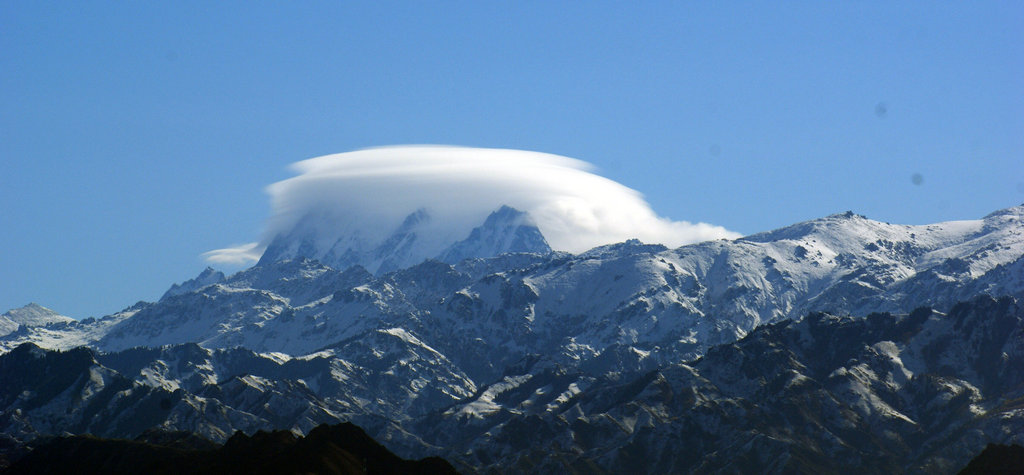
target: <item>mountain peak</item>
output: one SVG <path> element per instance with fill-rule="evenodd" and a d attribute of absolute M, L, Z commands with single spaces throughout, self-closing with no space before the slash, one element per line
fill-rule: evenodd
<path fill-rule="evenodd" d="M 596 247 L 581 254 L 580 257 L 591 259 L 614 255 L 625 256 L 644 253 L 653 254 L 668 250 L 667 246 L 660 244 L 648 244 L 644 243 L 638 239 L 633 238 L 619 243 L 614 243 Z"/>
<path fill-rule="evenodd" d="M 38 312 L 42 312 L 56 314 L 54 311 L 39 304 L 34 302 L 31 302 L 26 305 L 17 309 L 11 311 L 21 311 Z"/>
<path fill-rule="evenodd" d="M 430 213 L 424 208 L 419 208 L 404 219 L 402 224 L 399 229 L 398 232 L 410 230 L 419 224 L 430 220 Z"/>
<path fill-rule="evenodd" d="M 1022 204 L 998 210 L 987 215 L 982 219 L 986 221 L 1019 220 L 1024 219 L 1024 202 Z"/>
<path fill-rule="evenodd" d="M 740 238 L 744 241 L 759 242 L 769 242 L 783 240 L 800 240 L 813 235 L 843 233 L 866 227 L 879 226 L 885 226 L 885 224 L 870 219 L 863 215 L 857 214 L 851 211 L 832 214 L 824 217 L 801 222 L 769 231 L 757 233 Z"/>
<path fill-rule="evenodd" d="M 870 219 L 863 215 L 854 213 L 853 211 L 848 210 L 841 213 L 835 213 L 827 216 L 822 220 L 833 220 L 831 221 L 846 220 L 863 219 L 865 220 Z"/>
<path fill-rule="evenodd" d="M 187 293 L 214 284 L 223 282 L 226 278 L 222 272 L 216 270 L 211 267 L 206 267 L 197 277 L 190 279 L 179 284 L 173 284 L 164 294 L 161 298 L 162 300 L 171 296 Z"/>
<path fill-rule="evenodd" d="M 74 321 L 74 319 L 62 315 L 55 311 L 33 302 L 22 307 L 10 310 L 0 315 L 16 323 L 27 326 L 41 326 L 52 323 Z"/>
<path fill-rule="evenodd" d="M 502 205 L 499 209 L 491 213 L 485 222 L 485 225 L 490 222 L 494 222 L 500 220 L 530 219 L 529 214 L 514 208 L 507 205 Z"/>
<path fill-rule="evenodd" d="M 547 254 L 553 251 L 529 214 L 503 204 L 499 209 L 491 213 L 481 226 L 474 228 L 466 238 L 451 245 L 437 257 L 440 261 L 454 264 L 468 258 L 490 257 L 507 253 L 526 253 Z"/>

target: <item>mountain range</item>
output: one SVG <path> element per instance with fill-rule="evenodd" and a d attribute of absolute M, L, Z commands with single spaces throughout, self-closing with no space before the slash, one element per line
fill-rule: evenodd
<path fill-rule="evenodd" d="M 228 277 L 212 269 L 169 289 L 158 302 L 142 302 L 104 318 L 76 321 L 34 304 L 0 315 L 0 377 L 0 431 L 16 443 L 65 432 L 131 438 L 152 427 L 191 432 L 222 443 L 236 431 L 289 430 L 302 435 L 322 423 L 355 422 L 404 458 L 442 455 L 464 471 L 616 472 L 644 467 L 650 472 L 935 471 L 954 472 L 989 443 L 1024 443 L 1024 329 L 1019 299 L 1024 298 L 1024 205 L 997 211 L 981 219 L 922 225 L 893 225 L 847 212 L 737 239 L 705 242 L 673 249 L 632 240 L 574 254 L 552 251 L 529 215 L 504 206 L 462 240 L 439 244 L 417 233 L 430 214 L 420 209 L 381 242 L 365 242 L 352 235 L 316 235 L 304 221 L 274 239 L 257 265 Z"/>

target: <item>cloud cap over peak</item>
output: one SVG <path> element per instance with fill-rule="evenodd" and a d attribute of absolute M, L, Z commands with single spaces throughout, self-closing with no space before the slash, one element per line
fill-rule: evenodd
<path fill-rule="evenodd" d="M 580 160 L 546 153 L 516 150 L 423 145 L 379 147 L 312 158 L 291 165 L 297 176 L 269 185 L 266 190 L 271 198 L 271 214 L 260 242 L 207 252 L 204 256 L 212 262 L 241 264 L 256 259 L 276 236 L 290 232 L 298 225 L 310 226 L 310 216 L 315 216 L 313 231 L 328 247 L 340 237 L 357 235 L 368 243 L 383 240 L 400 225 L 405 217 L 421 208 L 427 210 L 431 217 L 429 231 L 419 237 L 428 241 L 422 246 L 440 248 L 464 238 L 492 212 L 504 205 L 529 213 L 553 249 L 577 253 L 598 246 L 633 238 L 674 247 L 705 240 L 740 237 L 735 233 L 711 224 L 674 221 L 657 216 L 638 192 L 592 172 L 593 166 Z"/>

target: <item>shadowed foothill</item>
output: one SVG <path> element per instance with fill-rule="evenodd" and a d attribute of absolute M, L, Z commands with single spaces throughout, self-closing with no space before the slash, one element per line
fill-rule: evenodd
<path fill-rule="evenodd" d="M 416 461 L 401 459 L 373 440 L 360 427 L 347 423 L 330 426 L 325 424 L 314 429 L 305 437 L 297 437 L 289 431 L 258 432 L 251 437 L 238 432 L 221 447 L 192 435 L 150 432 L 134 440 L 105 439 L 88 436 L 57 437 L 34 446 L 33 450 L 12 465 L 4 474 L 76 473 L 81 474 L 178 474 L 182 473 L 205 474 L 245 473 L 252 474 L 455 474 L 454 468 L 442 458 L 430 457 Z"/>

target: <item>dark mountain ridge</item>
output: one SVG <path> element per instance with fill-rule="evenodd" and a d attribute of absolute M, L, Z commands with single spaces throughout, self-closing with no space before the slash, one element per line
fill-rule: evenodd
<path fill-rule="evenodd" d="M 104 439 L 87 436 L 57 437 L 35 444 L 28 453 L 15 462 L 3 473 L 12 475 L 66 473 L 91 474 L 226 474 L 230 473 L 271 474 L 456 474 L 454 467 L 439 457 L 430 457 L 416 461 L 401 459 L 376 442 L 357 426 L 347 423 L 332 425 L 320 425 L 303 437 L 297 437 L 289 431 L 258 432 L 250 437 L 239 431 L 222 446 L 209 447 L 213 443 L 194 440 L 182 441 L 187 437 L 176 434 L 148 433 L 136 440 Z"/>

